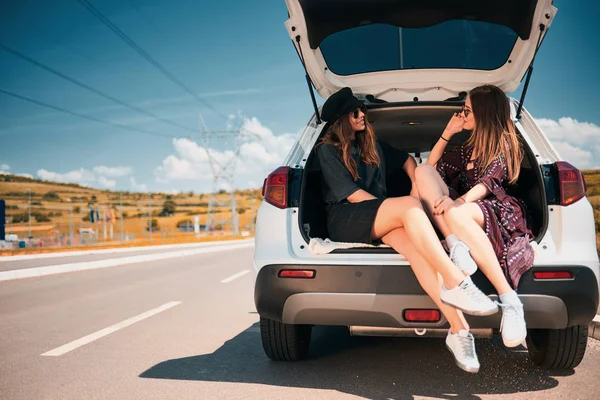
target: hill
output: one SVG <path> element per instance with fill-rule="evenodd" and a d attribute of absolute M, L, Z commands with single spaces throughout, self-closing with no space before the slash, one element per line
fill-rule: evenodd
<path fill-rule="evenodd" d="M 114 239 L 120 239 L 121 215 L 121 203 L 123 216 L 123 233 L 131 240 L 149 240 L 149 228 L 151 223 L 154 240 L 172 238 L 188 238 L 193 241 L 194 233 L 182 231 L 178 226 L 186 224 L 193 227 L 194 217 L 198 216 L 200 225 L 206 224 L 210 194 L 197 194 L 192 191 L 176 194 L 161 193 L 119 192 L 97 189 L 76 184 L 51 182 L 42 180 L 11 175 L 0 175 L 0 197 L 6 201 L 7 209 L 7 220 L 6 233 L 16 233 L 19 237 L 27 237 L 30 230 L 33 238 L 43 238 L 51 245 L 69 235 L 72 229 L 76 237 L 76 241 L 85 241 L 89 243 L 104 241 L 104 213 L 114 206 L 115 215 L 113 226 Z M 240 230 L 252 231 L 255 214 L 262 197 L 259 190 L 237 190 L 235 196 Z M 230 227 L 225 224 L 219 224 L 218 220 L 231 221 L 231 208 L 216 207 L 213 214 L 218 223 L 213 228 L 219 233 L 231 235 Z M 219 202 L 224 202 L 230 198 L 227 193 L 222 192 L 216 195 Z M 93 240 L 87 232 L 91 229 L 99 233 L 98 240 Z M 91 221 L 90 206 L 94 209 L 94 219 L 100 216 L 100 223 Z M 107 227 L 107 236 L 110 236 L 110 223 L 106 223 Z M 31 225 L 27 220 L 31 211 Z"/>
<path fill-rule="evenodd" d="M 100 211 L 111 205 L 118 207 L 122 201 L 124 233 L 136 238 L 148 238 L 148 213 L 152 214 L 154 230 L 160 235 L 174 237 L 189 237 L 191 233 L 179 232 L 177 225 L 186 221 L 193 223 L 194 216 L 200 216 L 200 224 L 205 224 L 208 210 L 209 194 L 197 194 L 192 191 L 178 194 L 157 193 L 117 192 L 92 188 L 70 183 L 59 183 L 12 175 L 0 175 L 0 198 L 7 200 L 7 220 L 12 222 L 7 226 L 7 232 L 14 231 L 21 237 L 25 236 L 30 226 L 27 222 L 29 193 L 31 191 L 32 236 L 46 236 L 51 232 L 64 234 L 70 231 L 72 205 L 74 230 L 93 227 L 89 220 L 89 203 Z M 257 208 L 262 198 L 259 190 L 240 190 L 235 192 L 239 216 L 239 225 L 241 230 L 252 228 Z M 593 207 L 596 229 L 597 245 L 600 250 L 600 170 L 582 170 L 587 186 L 587 195 Z M 173 201 L 176 211 L 171 215 L 160 215 L 166 201 Z M 230 211 L 221 207 L 215 215 L 218 219 L 230 218 Z M 225 200 L 227 195 L 221 193 L 218 198 Z M 118 222 L 113 230 L 117 233 L 120 226 Z M 102 228 L 95 224 L 96 230 Z"/>

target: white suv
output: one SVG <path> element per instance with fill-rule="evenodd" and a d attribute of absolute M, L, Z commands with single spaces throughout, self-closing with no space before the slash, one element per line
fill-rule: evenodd
<path fill-rule="evenodd" d="M 525 201 L 535 239 L 536 258 L 533 268 L 522 277 L 517 291 L 524 305 L 528 328 L 527 349 L 534 363 L 546 368 L 573 368 L 581 362 L 586 348 L 588 323 L 595 317 L 599 300 L 599 267 L 592 208 L 585 195 L 586 185 L 580 172 L 562 159 L 522 105 L 537 48 L 556 13 L 551 0 L 511 0 L 482 3 L 476 0 L 458 2 L 365 0 L 342 3 L 335 0 L 286 0 L 290 17 L 285 24 L 307 74 L 312 95 L 312 84 L 324 99 L 346 85 L 367 103 L 369 119 L 379 140 L 384 143 L 388 196 L 400 196 L 405 176 L 393 155 L 398 148 L 413 154 L 418 159 L 431 149 L 453 113 L 461 110 L 467 91 L 482 84 L 495 84 L 508 93 L 516 90 L 526 73 L 527 79 L 521 100 L 512 100 L 513 114 L 526 150 L 519 181 L 507 190 Z M 307 356 L 313 325 L 347 325 L 352 335 L 437 335 L 449 325 L 420 286 L 405 258 L 387 247 L 337 249 L 325 254 L 309 245 L 312 238 L 327 238 L 325 205 L 321 198 L 321 171 L 313 148 L 329 126 L 321 122 L 314 97 L 315 112 L 280 168 L 268 176 L 263 187 L 264 200 L 259 209 L 256 226 L 255 269 L 255 302 L 261 321 L 262 344 L 268 357 L 275 360 L 298 360 Z M 499 312 L 491 317 L 466 317 L 474 332 L 497 334 L 501 316 Z M 477 286 L 493 299 L 497 293 L 484 275 L 478 272 L 472 277 Z M 468 132 L 454 136 L 449 146 L 463 142 Z"/>

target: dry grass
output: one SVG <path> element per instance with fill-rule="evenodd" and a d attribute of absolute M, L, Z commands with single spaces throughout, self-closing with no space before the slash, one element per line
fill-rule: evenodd
<path fill-rule="evenodd" d="M 584 170 L 583 173 L 586 183 L 587 187 L 587 191 L 586 193 L 589 199 L 594 211 L 594 217 L 596 229 L 596 242 L 599 255 L 600 255 L 600 170 Z"/>
<path fill-rule="evenodd" d="M 109 241 L 104 243 L 93 245 L 84 245 L 69 247 L 45 248 L 31 248 L 15 250 L 0 250 L 0 256 L 5 256 L 29 254 L 39 254 L 88 250 L 94 249 L 95 250 L 117 248 L 140 247 L 159 245 L 178 244 L 212 242 L 218 241 L 231 240 L 248 239 L 240 235 L 232 236 L 230 233 L 218 236 L 202 236 L 197 238 L 191 234 L 168 239 L 149 241 L 149 239 L 136 239 L 122 244 L 118 241 Z"/>
<path fill-rule="evenodd" d="M 0 197 L 6 201 L 7 207 L 6 214 L 11 220 L 16 214 L 28 214 L 29 195 L 27 188 L 31 193 L 31 214 L 38 212 L 45 214 L 52 212 L 62 214 L 50 216 L 50 222 L 38 222 L 32 217 L 31 229 L 33 237 L 44 237 L 69 235 L 72 223 L 77 245 L 79 228 L 92 228 L 98 232 L 98 243 L 93 243 L 94 247 L 123 246 L 117 241 L 104 241 L 104 222 L 93 224 L 83 218 L 89 218 L 89 203 L 99 208 L 101 221 L 103 214 L 103 208 L 111 205 L 116 206 L 117 220 L 113 227 L 113 238 L 119 239 L 121 224 L 119 214 L 120 193 L 71 185 L 41 181 L 33 179 L 0 176 Z M 123 192 L 121 200 L 123 204 L 123 233 L 131 238 L 127 243 L 131 245 L 139 245 L 150 244 L 148 229 L 148 213 L 151 212 L 158 225 L 158 230 L 154 229 L 152 244 L 166 243 L 183 243 L 199 241 L 192 232 L 180 232 L 176 225 L 181 221 L 190 220 L 193 224 L 194 216 L 198 215 L 200 224 L 206 224 L 208 208 L 209 195 L 188 193 L 173 195 L 162 193 L 152 193 L 148 194 Z M 262 199 L 258 190 L 245 190 L 236 192 L 236 201 L 240 231 L 252 228 L 256 211 Z M 16 232 L 19 237 L 26 237 L 29 229 L 29 223 L 7 223 L 6 233 Z M 176 212 L 171 216 L 158 216 L 167 198 L 176 203 Z M 231 221 L 231 211 L 226 209 L 217 209 L 214 215 L 215 220 Z M 55 192 L 60 199 L 46 200 L 42 197 L 49 192 Z M 227 224 L 222 228 L 230 232 L 224 236 L 225 240 L 231 238 L 231 230 Z M 229 195 L 221 194 L 216 197 L 221 201 L 225 201 Z M 38 249 L 20 249 L 19 253 L 26 251 L 41 251 Z M 107 223 L 107 232 L 111 231 Z"/>

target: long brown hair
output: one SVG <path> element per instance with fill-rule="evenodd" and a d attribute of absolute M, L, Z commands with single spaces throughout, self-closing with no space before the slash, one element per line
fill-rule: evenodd
<path fill-rule="evenodd" d="M 509 183 L 514 184 L 520 175 L 520 166 L 524 156 L 522 145 L 516 133 L 516 129 L 510 115 L 510 104 L 509 100 L 502 90 L 492 85 L 484 85 L 475 88 L 469 92 L 473 115 L 475 119 L 475 127 L 465 145 L 472 146 L 476 164 L 484 171 L 498 157 L 503 157 L 507 165 Z"/>
<path fill-rule="evenodd" d="M 354 132 L 351 126 L 348 113 L 333 123 L 329 128 L 321 140 L 321 144 L 330 144 L 335 146 L 341 151 L 344 164 L 351 174 L 355 182 L 360 178 L 358 172 L 356 163 L 354 159 L 351 155 L 352 136 Z M 374 131 L 365 114 L 365 130 L 356 132 L 355 136 L 361 161 L 366 164 L 371 164 L 379 166 L 380 162 L 379 154 L 376 149 L 376 139 Z"/>

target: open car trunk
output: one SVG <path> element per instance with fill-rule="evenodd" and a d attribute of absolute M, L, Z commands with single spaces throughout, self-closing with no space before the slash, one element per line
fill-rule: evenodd
<path fill-rule="evenodd" d="M 386 178 L 388 197 L 409 195 L 410 181 L 396 157 L 397 149 L 405 151 L 412 155 L 420 154 L 424 163 L 428 154 L 454 112 L 460 111 L 460 105 L 437 102 L 426 104 L 420 103 L 413 105 L 399 104 L 370 105 L 368 117 L 383 148 L 386 168 Z M 510 194 L 523 200 L 527 206 L 527 213 L 531 222 L 530 226 L 536 240 L 543 235 L 547 226 L 547 211 L 544 183 L 540 168 L 532 151 L 524 143 L 525 156 L 521 166 L 520 176 L 516 184 L 507 188 Z M 325 204 L 322 199 L 321 186 L 321 170 L 314 148 L 307 161 L 303 175 L 299 206 L 299 225 L 307 242 L 313 237 L 328 238 L 326 223 Z M 464 142 L 468 137 L 468 132 L 463 132 L 454 136 L 448 145 L 447 150 Z M 361 248 L 350 250 L 353 252 L 394 251 L 390 249 Z M 320 136 L 329 128 L 326 124 Z M 335 250 L 339 252 L 349 250 Z"/>

